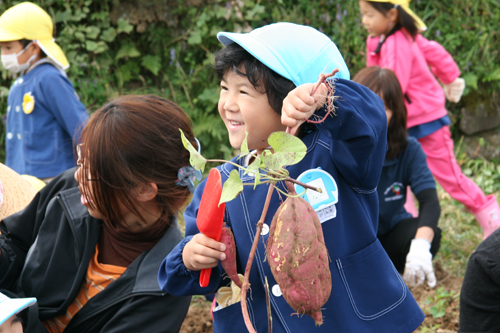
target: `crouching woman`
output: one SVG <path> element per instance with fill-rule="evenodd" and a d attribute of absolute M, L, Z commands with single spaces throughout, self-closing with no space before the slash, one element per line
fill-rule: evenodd
<path fill-rule="evenodd" d="M 177 179 L 179 171 L 189 165 L 189 154 L 182 144 L 179 129 L 183 130 L 188 140 L 197 147 L 187 115 L 174 103 L 156 96 L 123 96 L 95 111 L 83 131 L 81 144 L 77 146 L 78 167 L 64 172 L 42 189 L 25 209 L 4 219 L 0 224 L 0 288 L 14 293 L 21 297 L 36 297 L 39 306 L 30 308 L 29 332 L 178 332 L 189 307 L 190 297 L 177 297 L 164 292 L 159 288 L 156 276 L 162 260 L 182 238 L 176 220 L 179 210 L 185 203 L 190 193 L 185 181 Z"/>

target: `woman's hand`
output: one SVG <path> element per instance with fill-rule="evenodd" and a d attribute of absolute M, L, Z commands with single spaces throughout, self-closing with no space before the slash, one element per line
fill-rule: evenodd
<path fill-rule="evenodd" d="M 282 113 L 281 118 L 282 124 L 290 128 L 290 134 L 294 135 L 300 125 L 308 119 L 314 112 L 325 104 L 328 92 L 328 89 L 323 82 L 313 94 L 313 90 L 317 84 L 307 83 L 297 87 L 288 93 L 287 97 L 283 101 Z"/>
<path fill-rule="evenodd" d="M 425 280 L 426 280 L 429 287 L 433 288 L 436 284 L 436 279 L 433 268 L 432 261 L 432 255 L 430 251 L 431 243 L 427 240 L 423 238 L 418 238 L 412 240 L 409 252 L 406 259 L 406 263 L 403 278 L 410 288 L 423 284 Z"/>
<path fill-rule="evenodd" d="M 197 271 L 208 268 L 212 268 L 218 265 L 218 260 L 225 260 L 226 258 L 224 251 L 226 247 L 224 243 L 218 242 L 213 239 L 206 236 L 201 233 L 194 236 L 185 246 L 182 253 L 183 262 L 187 269 L 193 271 Z"/>

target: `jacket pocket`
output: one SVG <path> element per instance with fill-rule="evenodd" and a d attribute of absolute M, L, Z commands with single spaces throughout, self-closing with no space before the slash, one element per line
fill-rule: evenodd
<path fill-rule="evenodd" d="M 405 300 L 408 290 L 404 282 L 389 258 L 378 239 L 367 247 L 356 253 L 347 257 L 336 260 L 340 275 L 354 311 L 359 318 L 363 320 L 374 320 L 393 310 Z"/>
<path fill-rule="evenodd" d="M 213 312 L 213 320 L 214 332 L 233 332 L 241 330 L 242 331 L 246 331 L 246 326 L 242 314 L 241 303 L 239 302 Z M 255 324 L 253 318 L 251 318 L 254 328 Z M 247 305 L 250 305 L 249 301 L 247 301 Z M 250 310 L 250 317 L 252 317 Z"/>
<path fill-rule="evenodd" d="M 58 155 L 58 148 L 57 139 L 58 133 L 55 129 L 51 131 L 37 131 L 33 132 L 25 131 L 24 134 L 25 139 L 24 150 L 24 156 L 26 161 L 31 164 L 48 164 L 56 162 Z"/>

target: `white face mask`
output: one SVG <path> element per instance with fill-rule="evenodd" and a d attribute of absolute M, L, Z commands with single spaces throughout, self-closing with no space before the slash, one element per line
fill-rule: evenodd
<path fill-rule="evenodd" d="M 32 55 L 28 60 L 27 62 L 23 64 L 19 64 L 18 61 L 18 56 L 24 53 L 27 48 L 33 43 L 31 41 L 24 49 L 17 54 L 13 53 L 14 54 L 2 55 L 1 56 L 1 61 L 4 67 L 8 70 L 13 73 L 18 73 L 23 72 L 29 68 L 34 60 L 36 59 L 37 55 L 37 54 Z"/>

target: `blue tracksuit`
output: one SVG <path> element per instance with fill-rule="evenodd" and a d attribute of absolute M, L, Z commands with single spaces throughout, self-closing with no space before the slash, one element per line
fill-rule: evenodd
<path fill-rule="evenodd" d="M 66 170 L 75 166 L 74 147 L 87 120 L 88 116 L 85 108 L 76 95 L 71 82 L 50 63 L 44 63 L 34 68 L 25 75 L 16 79 L 9 92 L 7 113 L 6 142 L 6 165 L 20 174 L 26 174 L 41 178 L 47 178 L 56 176 Z M 30 113 L 30 108 L 22 104 L 30 96 L 34 101 L 34 107 Z"/>
<path fill-rule="evenodd" d="M 422 191 L 431 188 L 436 188 L 435 182 L 431 172 L 427 165 L 426 156 L 421 147 L 420 143 L 414 137 L 407 137 L 408 144 L 407 148 L 393 160 L 385 160 L 384 165 L 378 186 L 380 217 L 379 221 L 378 236 L 384 235 L 390 231 L 401 221 L 412 217 L 412 215 L 405 210 L 404 205 L 406 201 L 407 187 L 411 186 L 412 193 L 417 194 Z"/>
<path fill-rule="evenodd" d="M 332 290 L 330 298 L 322 308 L 324 324 L 316 328 L 313 319 L 308 316 L 290 316 L 295 312 L 280 294 L 275 280 L 265 259 L 265 246 L 268 236 L 264 231 L 258 247 L 250 276 L 251 287 L 247 299 L 250 317 L 257 332 L 267 332 L 266 306 L 264 288 L 264 276 L 269 280 L 274 332 L 413 332 L 424 319 L 424 315 L 377 239 L 378 201 L 376 190 L 386 151 L 386 117 L 382 101 L 368 89 L 354 82 L 338 79 L 336 83 L 336 115 L 317 125 L 317 129 L 301 138 L 307 147 L 307 154 L 301 162 L 288 168 L 291 178 L 296 178 L 305 171 L 320 167 L 335 180 L 337 200 L 334 209 L 330 209 L 330 218 L 322 223 L 325 241 L 331 261 Z M 229 279 L 223 279 L 224 272 L 220 264 L 212 270 L 209 287 L 201 288 L 198 281 L 199 273 L 187 270 L 182 261 L 182 249 L 197 231 L 196 217 L 205 182 L 201 182 L 195 192 L 192 202 L 185 211 L 186 237 L 166 258 L 160 267 L 159 282 L 164 291 L 177 295 L 214 294 L 220 286 L 229 284 Z M 232 229 L 235 237 L 239 267 L 245 267 L 258 221 L 260 217 L 268 188 L 264 184 L 255 188 L 245 185 L 243 192 L 235 199 L 227 203 L 225 220 Z M 214 332 L 246 332 L 241 312 L 241 304 L 235 304 L 214 312 Z M 277 208 L 284 198 L 274 191 L 265 223 L 269 226 Z M 219 167 L 224 182 L 235 167 L 227 163 Z M 253 177 L 240 171 L 240 176 L 245 183 L 253 183 Z M 242 159 L 233 159 L 234 163 L 242 163 Z"/>

